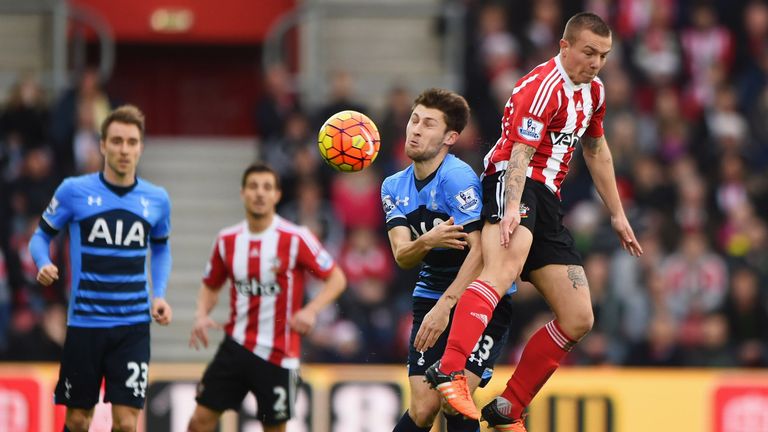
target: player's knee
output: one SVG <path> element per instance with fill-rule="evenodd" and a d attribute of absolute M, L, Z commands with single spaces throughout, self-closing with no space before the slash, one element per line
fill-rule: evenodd
<path fill-rule="evenodd" d="M 594 324 L 594 317 L 591 308 L 573 315 L 572 317 L 565 322 L 561 322 L 564 332 L 571 338 L 576 341 L 580 340 L 590 332 Z"/>
<path fill-rule="evenodd" d="M 188 428 L 188 432 L 209 432 L 214 430 L 216 426 L 218 419 L 216 418 L 211 418 L 196 411 L 192 416 L 189 422 Z"/>
<path fill-rule="evenodd" d="M 135 432 L 137 427 L 137 419 L 132 416 L 121 416 L 113 419 L 113 423 L 112 430 L 122 432 Z"/>
<path fill-rule="evenodd" d="M 428 401 L 423 400 L 418 402 L 414 401 L 409 410 L 409 414 L 415 423 L 420 427 L 424 427 L 432 425 L 438 413 L 440 406 L 439 401 L 428 400 Z"/>
<path fill-rule="evenodd" d="M 90 416 L 83 414 L 76 413 L 68 415 L 66 419 L 66 427 L 72 432 L 88 432 L 90 426 L 91 420 Z"/>

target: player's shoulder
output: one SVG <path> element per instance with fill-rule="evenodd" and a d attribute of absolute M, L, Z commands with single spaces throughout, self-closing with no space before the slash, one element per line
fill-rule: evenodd
<path fill-rule="evenodd" d="M 276 220 L 275 229 L 279 232 L 287 235 L 296 236 L 301 239 L 305 243 L 314 246 L 319 242 L 310 229 L 306 226 L 297 224 L 286 219 L 278 215 L 275 215 Z"/>
<path fill-rule="evenodd" d="M 157 185 L 146 179 L 139 177 L 137 182 L 139 182 L 138 187 L 142 193 L 162 198 L 166 200 L 170 200 L 169 194 L 165 188 L 161 186 Z"/>
<path fill-rule="evenodd" d="M 98 173 L 92 173 L 76 176 L 66 177 L 59 186 L 56 194 L 61 198 L 77 194 L 78 191 L 87 190 L 97 185 L 100 181 Z"/>
<path fill-rule="evenodd" d="M 404 169 L 393 174 L 385 178 L 382 184 L 382 189 L 395 189 L 401 186 L 405 183 L 412 181 L 413 177 L 413 164 L 411 164 Z"/>
<path fill-rule="evenodd" d="M 446 157 L 440 168 L 440 176 L 442 180 L 462 181 L 463 180 L 476 180 L 478 179 L 477 175 L 471 167 L 464 161 L 460 158 L 454 155 L 449 153 Z"/>
<path fill-rule="evenodd" d="M 246 221 L 244 220 L 234 224 L 220 229 L 217 235 L 218 239 L 223 239 L 229 237 L 238 235 L 246 230 Z"/>

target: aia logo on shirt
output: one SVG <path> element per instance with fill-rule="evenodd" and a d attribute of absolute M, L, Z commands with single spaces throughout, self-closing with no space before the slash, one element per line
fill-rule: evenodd
<path fill-rule="evenodd" d="M 279 284 L 276 283 L 262 284 L 256 279 L 251 279 L 247 280 L 237 280 L 233 283 L 237 292 L 243 295 L 262 296 L 276 296 L 280 294 L 282 290 Z"/>

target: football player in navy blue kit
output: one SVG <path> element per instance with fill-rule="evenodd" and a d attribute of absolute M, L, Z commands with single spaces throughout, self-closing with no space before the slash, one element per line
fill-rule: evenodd
<path fill-rule="evenodd" d="M 100 149 L 105 161 L 103 172 L 65 179 L 56 191 L 30 242 L 30 249 L 39 271 L 36 279 L 46 287 L 59 278 L 58 267 L 50 261 L 49 249 L 51 240 L 61 230 L 68 229 L 70 237 L 71 281 L 67 334 L 55 394 L 55 403 L 67 406 L 65 431 L 84 432 L 88 430 L 99 395 L 102 378 L 105 382 L 105 402 L 112 402 L 113 431 L 136 431 L 138 414 L 145 402 L 150 352 L 149 324 L 152 318 L 161 325 L 169 325 L 173 312 L 164 298 L 171 265 L 171 257 L 168 239 L 170 232 L 170 201 L 166 190 L 136 176 L 137 165 L 143 150 L 144 116 L 137 107 L 126 105 L 111 112 L 101 126 Z M 150 266 L 147 262 L 147 250 L 151 251 Z M 148 268 L 151 267 L 151 286 L 149 281 Z"/>
<path fill-rule="evenodd" d="M 404 269 L 422 265 L 413 293 L 413 324 L 408 361 L 408 370 L 411 394 L 409 409 L 395 427 L 394 432 L 429 431 L 440 409 L 440 397 L 424 381 L 425 370 L 442 356 L 453 308 L 467 285 L 478 275 L 482 267 L 480 238 L 482 199 L 480 181 L 470 166 L 449 152 L 469 120 L 469 107 L 462 96 L 446 90 L 430 88 L 417 97 L 406 130 L 405 154 L 414 162 L 405 169 L 386 178 L 382 184 L 381 195 L 391 247 L 397 264 Z M 509 301 L 501 301 L 491 317 L 483 316 L 488 325 L 466 364 L 466 378 L 472 391 L 483 381 L 488 382 L 494 364 L 507 337 L 511 314 Z M 449 431 L 476 431 L 479 427 L 478 422 L 444 411 Z M 517 288 L 513 285 L 505 299 Z"/>

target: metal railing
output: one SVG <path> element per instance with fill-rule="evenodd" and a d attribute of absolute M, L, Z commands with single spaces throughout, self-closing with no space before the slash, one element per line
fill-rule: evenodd
<path fill-rule="evenodd" d="M 63 0 L 3 0 L 0 4 L 0 15 L 39 15 L 49 17 L 50 21 L 46 29 L 49 33 L 47 37 L 51 46 L 42 54 L 46 57 L 43 70 L 33 71 L 40 75 L 41 84 L 54 95 L 59 93 L 69 85 L 71 72 L 81 70 L 85 61 L 83 57 L 73 64 L 69 64 L 69 54 L 72 49 L 70 42 L 81 44 L 85 44 L 85 40 L 73 41 L 68 38 L 68 32 L 70 24 L 75 24 L 93 30 L 97 36 L 99 47 L 99 59 L 98 70 L 103 81 L 108 80 L 112 73 L 115 56 L 114 40 L 111 29 L 104 19 L 90 10 L 70 4 Z M 7 73 L 16 74 L 22 71 L 7 71 Z"/>
<path fill-rule="evenodd" d="M 285 60 L 296 54 L 290 52 L 290 46 L 284 42 L 290 31 L 301 27 L 302 33 L 298 48 L 303 55 L 297 55 L 301 62 L 298 73 L 297 82 L 307 105 L 316 106 L 321 103 L 317 90 L 327 86 L 327 79 L 322 59 L 328 48 L 322 45 L 322 26 L 324 18 L 381 18 L 392 19 L 401 17 L 405 19 L 422 18 L 440 19 L 444 22 L 443 31 L 440 36 L 441 49 L 440 56 L 442 64 L 440 75 L 434 84 L 461 91 L 464 71 L 465 8 L 459 0 L 418 2 L 405 0 L 398 1 L 388 0 L 368 0 L 364 2 L 355 2 L 340 0 L 306 0 L 293 11 L 285 15 L 272 26 L 265 39 L 262 57 L 262 66 L 264 70 L 277 63 L 289 63 Z"/>

